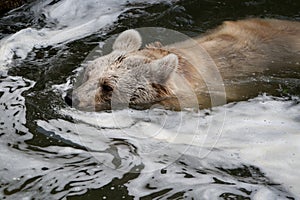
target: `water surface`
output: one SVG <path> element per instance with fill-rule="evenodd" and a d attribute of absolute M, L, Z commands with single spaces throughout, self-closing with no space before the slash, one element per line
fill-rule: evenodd
<path fill-rule="evenodd" d="M 67 0 L 54 1 L 48 0 L 33 2 L 0 17 L 0 108 L 1 112 L 0 123 L 0 199 L 176 199 L 300 199 L 299 169 L 300 165 L 299 132 L 300 128 L 299 77 L 283 80 L 287 83 L 280 92 L 281 97 L 262 95 L 248 101 L 230 104 L 212 109 L 198 112 L 183 111 L 175 112 L 157 109 L 144 111 L 124 110 L 111 113 L 104 112 L 96 113 L 81 112 L 67 106 L 62 96 L 72 85 L 72 81 L 89 52 L 113 35 L 129 28 L 154 27 L 159 26 L 179 31 L 189 36 L 196 36 L 226 20 L 232 20 L 250 17 L 272 17 L 281 19 L 300 20 L 300 4 L 296 1 L 265 1 L 261 0 L 243 1 L 201 1 L 191 0 L 175 1 L 153 0 L 149 1 L 135 0 L 124 1 L 116 0 L 89 0 L 83 1 Z"/>

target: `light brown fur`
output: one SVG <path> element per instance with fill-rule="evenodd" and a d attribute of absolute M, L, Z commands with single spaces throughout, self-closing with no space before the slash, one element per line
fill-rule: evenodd
<path fill-rule="evenodd" d="M 203 108 L 225 103 L 221 101 L 212 103 L 211 97 L 214 93 L 221 96 L 223 86 L 225 87 L 226 102 L 244 100 L 256 96 L 262 92 L 266 92 L 275 95 L 278 85 L 263 84 L 265 77 L 282 77 L 299 76 L 300 70 L 300 23 L 289 21 L 270 19 L 249 19 L 235 22 L 231 21 L 225 22 L 218 28 L 192 41 L 201 47 L 199 51 L 184 45 L 187 41 L 163 47 L 158 43 L 148 45 L 146 48 L 139 50 L 140 39 L 125 35 L 119 38 L 119 41 L 131 42 L 126 46 L 116 42 L 114 52 L 108 57 L 100 57 L 101 63 L 111 58 L 121 50 L 123 58 L 119 58 L 119 63 L 115 57 L 101 69 L 97 69 L 97 62 L 90 66 L 93 76 L 87 78 L 89 84 L 93 84 L 92 79 L 98 83 L 105 80 L 110 83 L 112 91 L 97 90 L 94 95 L 93 103 L 84 96 L 89 87 L 81 86 L 75 90 L 74 94 L 79 100 L 79 107 L 93 106 L 98 110 L 111 109 L 110 102 L 111 98 L 115 97 L 117 103 L 128 103 L 131 107 L 148 108 L 154 104 L 159 104 L 168 109 L 180 110 L 187 107 L 194 107 L 196 98 L 196 104 Z M 214 75 L 208 72 L 212 63 L 216 65 L 216 69 L 223 79 L 224 85 L 220 87 L 221 82 L 213 81 Z M 161 68 L 155 68 L 155 64 L 162 65 Z M 153 69 L 161 70 L 157 75 Z M 120 91 L 127 93 L 121 95 Z M 112 95 L 113 91 L 118 95 Z M 164 68 L 169 71 L 165 73 Z"/>

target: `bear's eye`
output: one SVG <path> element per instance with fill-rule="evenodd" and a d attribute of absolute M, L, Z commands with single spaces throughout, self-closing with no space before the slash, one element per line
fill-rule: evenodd
<path fill-rule="evenodd" d="M 106 84 L 102 84 L 104 85 L 101 85 L 102 89 L 102 91 L 106 92 L 110 92 L 113 91 L 113 88 L 110 86 Z"/>

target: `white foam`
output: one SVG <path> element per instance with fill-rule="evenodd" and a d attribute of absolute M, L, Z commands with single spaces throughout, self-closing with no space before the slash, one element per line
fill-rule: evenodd
<path fill-rule="evenodd" d="M 54 46 L 72 41 L 91 35 L 99 31 L 103 30 L 117 20 L 120 14 L 131 7 L 126 7 L 126 4 L 144 2 L 141 0 L 88 0 L 83 1 L 71 0 L 63 0 L 51 5 L 47 5 L 52 1 L 48 0 L 49 1 L 39 1 L 36 5 L 32 7 L 32 11 L 44 13 L 48 21 L 55 21 L 55 28 L 47 28 L 37 29 L 29 27 L 5 38 L 0 41 L 0 69 L 11 63 L 14 56 L 20 57 L 22 59 L 26 58 L 27 54 L 34 48 L 39 48 L 51 46 Z M 147 4 L 154 3 L 167 0 L 152 0 L 147 2 Z"/>
<path fill-rule="evenodd" d="M 246 163 L 260 168 L 263 173 L 273 181 L 282 185 L 287 191 L 291 191 L 295 196 L 300 197 L 300 187 L 299 180 L 300 174 L 299 170 L 300 164 L 300 149 L 299 145 L 300 137 L 300 105 L 292 101 L 281 101 L 284 99 L 273 99 L 270 97 L 259 97 L 247 102 L 240 102 L 235 105 L 231 104 L 216 108 L 212 112 L 210 117 L 217 118 L 220 114 L 222 117 L 226 109 L 226 114 L 225 123 L 222 129 L 222 135 L 218 138 L 216 144 L 216 138 L 206 134 L 206 130 L 201 127 L 196 131 L 202 136 L 206 135 L 204 143 L 197 143 L 197 137 L 193 137 L 194 132 L 181 132 L 179 137 L 174 137 L 175 131 L 173 128 L 173 135 L 167 133 L 164 138 L 158 137 L 154 137 L 157 139 L 162 139 L 169 142 L 188 145 L 192 145 L 190 149 L 184 149 L 184 155 L 197 156 L 199 153 L 199 159 L 211 165 L 219 166 L 232 164 L 241 166 Z M 147 190 L 142 188 L 145 184 L 151 182 L 153 175 L 142 174 L 140 178 L 133 181 L 128 185 L 129 190 L 132 195 L 139 195 L 140 191 L 147 193 Z M 252 195 L 253 199 L 283 199 L 268 188 L 258 186 L 259 188 Z M 206 199 L 212 199 L 216 198 L 218 193 L 222 192 L 222 188 L 210 193 L 208 187 L 204 191 L 198 191 L 202 196 L 208 195 Z M 162 177 L 161 184 L 155 186 L 161 189 L 167 189 L 170 185 L 174 186 L 175 176 L 170 182 Z M 190 118 L 188 123 L 182 124 L 184 129 L 189 130 L 190 124 L 197 123 L 197 118 Z M 208 149 L 212 147 L 221 151 L 219 152 L 212 151 L 203 154 L 203 148 Z M 148 159 L 145 165 L 148 169 L 157 167 Z M 208 122 L 207 116 L 200 120 Z M 223 123 L 216 123 L 211 126 L 219 126 Z M 147 127 L 140 132 L 149 132 Z M 186 172 L 195 175 L 191 170 Z M 199 149 L 193 147 L 198 144 Z M 241 183 L 236 183 L 242 188 Z M 154 181 L 159 182 L 159 180 Z"/>
<path fill-rule="evenodd" d="M 142 172 L 154 172 L 152 173 L 143 173 L 126 185 L 129 193 L 137 198 L 152 192 L 145 188 L 146 184 L 151 183 L 160 190 L 172 186 L 174 192 L 192 188 L 195 190 L 186 194 L 194 197 L 201 194 L 204 199 L 213 199 L 225 191 L 231 191 L 236 194 L 241 191 L 225 188 L 220 185 L 212 184 L 212 177 L 219 174 L 199 174 L 193 170 L 200 166 L 210 170 L 216 170 L 216 167 L 238 167 L 246 164 L 259 167 L 262 172 L 276 183 L 280 183 L 285 189 L 300 198 L 299 170 L 300 166 L 300 105 L 291 100 L 287 101 L 283 99 L 262 96 L 249 101 L 230 104 L 215 108 L 206 116 L 203 111 L 199 113 L 187 112 L 173 112 L 160 110 L 144 111 L 123 110 L 112 113 L 86 113 L 69 109 L 62 110 L 61 113 L 73 117 L 77 123 L 73 123 L 60 119 L 55 119 L 47 121 L 38 120 L 37 125 L 48 133 L 52 133 L 49 138 L 57 136 L 65 140 L 89 148 L 91 152 L 87 152 L 76 148 L 52 146 L 43 149 L 46 153 L 41 155 L 21 154 L 13 149 L 9 149 L 5 143 L 1 157 L 5 160 L 4 167 L 11 170 L 9 174 L 3 171 L 2 175 L 7 182 L 13 178 L 25 177 L 19 184 L 23 183 L 34 174 L 42 175 L 42 183 L 48 187 L 50 192 L 54 187 L 64 187 L 71 180 L 80 180 L 80 193 L 84 193 L 90 188 L 98 188 L 107 184 L 114 178 L 120 178 L 133 167 L 143 163 L 145 167 Z M 56 27 L 39 29 L 28 27 L 0 41 L 0 68 L 10 63 L 14 55 L 25 58 L 32 49 L 57 45 L 75 40 L 95 33 L 116 21 L 118 16 L 127 9 L 125 5 L 126 0 L 106 0 L 102 1 L 92 0 L 83 1 L 69 0 L 62 0 L 52 5 L 48 5 L 49 1 L 39 2 L 33 9 L 42 9 L 48 19 L 56 21 Z M 18 78 L 2 82 L 4 95 L 9 95 L 14 98 L 1 97 L 10 104 L 18 103 L 14 107 L 20 106 L 20 116 L 14 116 L 15 110 L 8 112 L 5 108 L 5 124 L 8 130 L 14 130 L 16 124 L 19 131 L 28 132 L 24 125 L 25 119 L 24 99 L 19 97 L 21 92 L 31 87 L 35 83 Z M 101 163 L 105 164 L 102 172 L 92 177 L 81 173 L 79 178 L 76 170 L 71 171 L 64 158 L 60 161 L 60 156 L 71 155 L 76 152 L 83 158 L 81 162 L 86 162 L 90 167 L 90 153 Z M 278 197 L 277 191 L 266 185 L 251 185 L 232 179 L 220 176 L 223 181 L 232 182 L 251 191 L 256 191 L 251 194 L 253 199 L 274 199 Z M 197 178 L 187 180 L 180 174 L 182 165 L 172 165 L 183 153 L 188 162 L 188 172 Z M 37 170 L 44 166 L 61 170 L 53 174 Z M 168 166 L 170 177 L 165 177 L 155 170 L 160 169 Z M 30 133 L 22 137 L 17 134 L 15 140 L 33 137 Z M 128 143 L 115 143 L 114 138 L 123 139 Z M 118 160 L 115 153 L 119 156 L 120 166 L 116 167 L 114 161 Z M 38 191 L 39 185 L 35 185 L 31 191 Z M 56 87 L 57 90 L 65 90 L 69 87 Z M 10 188 L 18 187 L 17 183 L 11 183 Z M 47 185 L 50 180 L 58 180 L 51 187 L 51 182 Z M 136 147 L 137 153 L 132 153 L 132 146 Z M 24 90 L 15 90 L 20 84 Z M 14 194 L 24 197 L 25 193 Z M 131 4 L 142 0 L 132 0 Z M 10 87 L 15 94 L 8 92 Z M 14 118 L 22 119 L 15 123 Z M 210 151 L 213 147 L 219 151 Z M 32 163 L 28 167 L 23 163 Z M 65 194 L 58 194 L 60 199 Z M 48 162 L 49 158 L 56 162 Z M 96 170 L 96 166 L 88 171 Z M 109 149 L 112 145 L 116 149 Z M 148 3 L 158 2 L 153 0 Z M 24 87 L 25 82 L 29 87 Z M 9 139 L 12 135 L 6 135 Z"/>
<path fill-rule="evenodd" d="M 247 164 L 259 167 L 262 172 L 273 181 L 282 185 L 287 191 L 293 192 L 296 196 L 300 197 L 300 185 L 298 179 L 300 175 L 299 169 L 300 165 L 300 149 L 299 145 L 300 137 L 300 105 L 293 100 L 287 101 L 283 99 L 264 96 L 261 96 L 246 102 L 240 102 L 236 104 L 230 104 L 214 108 L 207 117 L 203 113 L 181 112 L 172 112 L 159 110 L 155 111 L 118 111 L 111 113 L 101 113 L 85 114 L 85 117 L 79 117 L 79 113 L 69 110 L 64 110 L 63 113 L 70 115 L 81 122 L 96 125 L 100 130 L 106 126 L 106 130 L 99 131 L 99 135 L 104 134 L 108 137 L 121 137 L 133 142 L 137 147 L 145 165 L 144 171 L 152 171 L 166 166 L 156 161 L 161 160 L 160 155 L 166 154 L 172 157 L 167 163 L 167 165 L 175 161 L 180 156 L 176 153 L 197 157 L 210 165 L 228 165 L 232 164 L 237 166 Z M 145 173 L 140 178 L 131 182 L 129 189 L 132 194 L 136 196 L 140 195 L 142 188 L 137 189 L 139 185 L 142 187 L 142 183 L 148 181 L 147 176 L 152 176 Z M 263 196 L 266 199 L 271 199 L 277 194 L 267 188 L 262 187 L 255 193 L 253 193 L 253 198 L 258 199 Z M 163 147 L 158 141 L 166 141 L 169 145 L 163 143 Z M 209 151 L 212 149 L 220 149 L 220 152 Z M 161 188 L 168 187 L 162 184 Z M 86 138 L 83 134 L 81 138 Z M 183 145 L 178 146 L 173 143 Z M 95 142 L 94 136 L 92 143 Z M 118 117 L 116 121 L 114 116 Z M 221 135 L 218 133 L 221 129 Z"/>

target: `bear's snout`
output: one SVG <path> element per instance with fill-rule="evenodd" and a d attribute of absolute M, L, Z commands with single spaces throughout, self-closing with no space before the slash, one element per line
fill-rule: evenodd
<path fill-rule="evenodd" d="M 64 99 L 67 105 L 71 106 L 69 107 L 74 107 L 78 106 L 80 101 L 79 100 L 77 96 L 73 94 L 72 90 L 71 90 L 69 91 L 68 91 Z"/>

